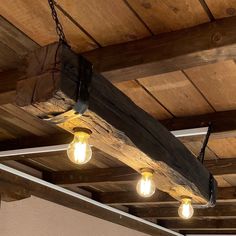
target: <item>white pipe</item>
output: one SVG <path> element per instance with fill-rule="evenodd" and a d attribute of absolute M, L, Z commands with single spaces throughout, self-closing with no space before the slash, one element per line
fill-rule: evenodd
<path fill-rule="evenodd" d="M 197 136 L 200 135 L 206 135 L 208 130 L 208 127 L 203 127 L 201 128 L 186 129 L 182 130 L 171 131 L 171 132 L 174 136 L 178 138 L 181 137 Z"/>
<path fill-rule="evenodd" d="M 84 196 L 78 193 L 73 192 L 69 190 L 56 185 L 50 183 L 43 180 L 27 174 L 7 166 L 0 164 L 0 169 L 15 175 L 39 184 L 63 193 L 73 197 L 87 202 L 91 204 L 107 210 L 115 213 L 120 215 L 121 218 L 123 216 L 134 220 L 150 226 L 157 229 L 164 231 L 173 235 L 180 236 L 184 236 L 181 234 L 168 229 L 161 226 L 145 220 L 117 209 L 101 203 Z"/>
<path fill-rule="evenodd" d="M 50 146 L 38 147 L 29 148 L 19 149 L 4 151 L 0 151 L 0 157 L 26 155 L 30 154 L 45 153 L 60 151 L 64 151 L 67 149 L 68 145 L 69 144 L 62 144 L 60 145 L 54 145 Z M 174 136 L 178 138 L 180 137 L 195 136 L 200 135 L 204 135 L 207 133 L 208 127 L 204 127 L 202 128 L 187 129 L 183 130 L 171 131 L 171 132 Z"/>
<path fill-rule="evenodd" d="M 67 149 L 68 145 L 69 144 L 60 144 L 62 145 L 57 145 L 47 146 L 39 147 L 27 148 L 4 151 L 1 151 L 0 153 L 0 157 L 11 156 L 27 155 L 29 154 L 46 153 L 60 151 L 65 151 Z"/>

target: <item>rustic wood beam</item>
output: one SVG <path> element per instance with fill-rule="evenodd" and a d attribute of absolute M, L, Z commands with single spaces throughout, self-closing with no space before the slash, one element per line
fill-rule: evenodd
<path fill-rule="evenodd" d="M 98 72 L 99 72 L 109 80 L 113 82 L 118 82 L 126 80 L 131 80 L 173 71 L 186 69 L 192 67 L 229 59 L 235 59 L 236 53 L 236 37 L 235 33 L 236 27 L 235 23 L 236 17 L 231 17 L 207 23 L 190 28 L 160 35 L 149 38 L 123 44 L 105 47 L 106 48 L 97 49 L 84 54 L 95 66 Z"/>
<path fill-rule="evenodd" d="M 208 219 L 202 220 L 198 220 L 192 219 L 190 220 L 158 220 L 158 224 L 162 225 L 164 227 L 174 230 L 236 230 L 236 228 L 235 219 L 227 219 L 229 220 L 224 219 L 220 219 L 218 220 L 214 219 L 206 220 Z"/>
<path fill-rule="evenodd" d="M 178 199 L 185 195 L 192 197 L 193 201 L 205 203 L 209 200 L 209 173 L 205 167 L 201 165 L 182 143 L 178 140 L 156 120 L 134 104 L 133 102 L 102 76 L 94 73 L 90 86 L 89 110 L 82 116 L 77 115 L 73 110 L 66 112 L 75 105 L 75 101 L 77 101 L 78 83 L 78 78 L 80 71 L 78 65 L 78 56 L 72 52 L 64 45 L 58 48 L 58 45 L 50 45 L 35 52 L 29 56 L 27 70 L 25 79 L 18 82 L 17 89 L 17 104 L 27 111 L 36 116 L 44 118 L 55 117 L 50 119 L 60 127 L 70 132 L 76 127 L 81 126 L 88 128 L 93 132 L 91 139 L 91 144 L 103 150 L 129 166 L 139 172 L 141 168 L 150 168 L 154 170 L 154 179 L 157 184 L 157 188 L 168 193 Z M 77 105 L 82 106 L 81 99 Z M 55 54 L 57 62 L 55 67 Z"/>
<path fill-rule="evenodd" d="M 90 201 L 84 197 L 78 197 L 70 195 L 68 190 L 63 192 L 60 188 L 54 188 L 37 181 L 37 179 L 28 179 L 27 177 L 13 174 L 8 171 L 1 169 L 0 174 L 0 180 L 27 189 L 31 195 L 41 198 L 45 200 L 50 201 L 55 203 L 87 214 L 121 225 L 147 234 L 154 235 L 158 235 L 165 236 L 174 234 L 178 235 L 173 232 L 162 229 L 154 226 L 154 225 L 143 222 L 135 218 L 130 217 L 125 214 L 121 214 L 121 212 L 114 211 L 110 208 L 103 207 L 96 204 L 96 202 Z"/>
<path fill-rule="evenodd" d="M 174 199 L 167 194 L 159 191 L 155 193 L 152 197 L 148 198 L 142 198 L 135 192 L 130 191 L 132 192 L 113 192 L 95 193 L 93 194 L 93 198 L 105 204 L 112 205 L 175 205 L 179 205 L 179 202 Z M 217 199 L 217 203 L 223 203 L 225 204 L 230 203 L 228 204 L 236 203 L 236 187 L 228 187 L 224 188 L 218 188 Z"/>
<path fill-rule="evenodd" d="M 135 182 L 139 179 L 140 175 L 134 170 L 126 166 L 120 167 L 101 168 L 78 170 L 66 171 L 44 172 L 44 178 L 45 180 L 58 185 L 71 185 L 84 186 L 92 184 L 96 184 L 117 183 L 117 184 L 127 182 L 125 183 L 130 183 Z M 209 171 L 215 176 L 218 176 L 230 174 L 236 174 L 236 158 L 230 158 L 228 159 L 207 160 L 203 163 Z M 29 157 L 33 158 L 32 156 Z"/>
<path fill-rule="evenodd" d="M 44 171 L 43 177 L 46 181 L 59 185 L 64 186 L 66 185 L 87 186 L 91 184 L 99 184 L 104 183 L 102 184 L 111 183 L 125 183 L 137 181 L 140 176 L 137 172 L 129 167 L 123 166 L 125 167 L 103 168 L 89 169 L 70 171 L 45 172 Z"/>
<path fill-rule="evenodd" d="M 236 219 L 236 205 L 234 204 L 232 205 L 219 205 L 213 208 L 201 209 L 194 209 L 194 214 L 192 218 L 195 219 Z M 167 219 L 179 219 L 178 210 L 177 208 L 171 207 L 173 208 L 167 207 L 145 207 L 141 208 L 130 208 L 130 213 L 142 218 L 148 218 Z"/>
<path fill-rule="evenodd" d="M 216 112 L 208 114 L 193 116 L 174 118 L 161 121 L 161 122 L 167 129 L 172 131 L 176 130 L 191 129 L 205 127 L 209 126 L 209 123 L 212 123 L 211 138 L 222 138 L 231 136 L 231 135 L 235 136 L 236 132 L 236 110 L 230 110 L 232 111 L 228 111 Z M 202 138 L 202 136 L 197 136 L 193 137 L 185 137 L 180 140 L 188 141 L 192 139 L 197 140 L 203 139 Z"/>

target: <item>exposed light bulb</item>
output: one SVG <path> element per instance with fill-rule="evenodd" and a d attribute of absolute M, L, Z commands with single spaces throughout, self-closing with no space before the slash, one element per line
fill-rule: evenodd
<path fill-rule="evenodd" d="M 153 179 L 153 171 L 149 169 L 142 169 L 141 172 L 142 177 L 141 178 L 138 182 L 136 188 L 139 195 L 143 197 L 148 197 L 152 196 L 155 192 L 156 187 L 154 182 Z"/>
<path fill-rule="evenodd" d="M 191 198 L 187 197 L 183 197 L 185 198 L 182 198 L 182 201 L 180 207 L 179 205 L 178 213 L 181 218 L 185 219 L 189 219 L 193 216 L 194 210 L 191 203 Z"/>
<path fill-rule="evenodd" d="M 86 163 L 91 159 L 92 155 L 92 150 L 88 142 L 89 136 L 90 138 L 91 131 L 87 129 L 83 128 L 75 128 L 74 131 L 75 131 L 73 140 L 69 145 L 67 150 L 67 154 L 69 158 L 73 163 L 81 165 Z"/>

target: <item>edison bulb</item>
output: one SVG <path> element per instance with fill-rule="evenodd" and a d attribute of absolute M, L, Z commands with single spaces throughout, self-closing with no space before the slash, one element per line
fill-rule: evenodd
<path fill-rule="evenodd" d="M 191 199 L 189 198 L 183 198 L 180 206 L 178 210 L 178 213 L 181 218 L 185 219 L 189 219 L 193 216 L 194 210 L 191 203 Z"/>
<path fill-rule="evenodd" d="M 143 197 L 148 197 L 152 196 L 155 192 L 156 187 L 154 182 L 153 179 L 153 172 L 154 171 L 145 169 L 146 170 L 141 171 L 141 175 L 142 175 L 141 179 L 138 181 L 137 186 L 136 188 L 139 195 Z"/>
<path fill-rule="evenodd" d="M 86 163 L 91 159 L 92 155 L 92 151 L 90 146 L 88 142 L 91 133 L 92 132 L 86 129 L 79 129 L 79 131 L 75 131 L 73 140 L 69 145 L 67 150 L 67 154 L 69 158 L 73 163 L 81 165 Z"/>

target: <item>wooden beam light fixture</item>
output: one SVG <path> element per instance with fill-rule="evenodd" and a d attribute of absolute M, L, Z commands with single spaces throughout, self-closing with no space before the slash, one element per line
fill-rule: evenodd
<path fill-rule="evenodd" d="M 153 186 L 169 194 L 173 197 L 180 201 L 182 196 L 186 196 L 191 197 L 193 204 L 204 204 L 208 203 L 211 195 L 209 188 L 209 183 L 210 173 L 192 154 L 181 142 L 177 139 L 159 122 L 133 103 L 133 102 L 106 79 L 102 76 L 94 71 L 91 63 L 71 50 L 66 41 L 61 27 L 58 21 L 54 7 L 53 2 L 49 0 L 52 11 L 59 35 L 59 43 L 54 44 L 43 47 L 29 54 L 24 78 L 18 81 L 16 92 L 16 104 L 31 114 L 52 123 L 69 132 L 75 133 L 74 127 L 80 127 L 87 128 L 93 132 L 88 142 L 95 147 L 100 149 L 142 174 L 143 168 L 148 168 L 150 173 L 147 178 L 154 180 L 155 185 L 151 183 L 149 190 L 153 190 Z M 86 139 L 86 144 L 84 150 L 89 147 Z M 212 178 L 212 185 L 216 183 Z M 84 136 L 88 137 L 87 132 Z"/>

